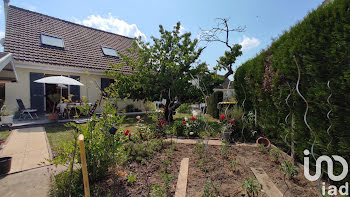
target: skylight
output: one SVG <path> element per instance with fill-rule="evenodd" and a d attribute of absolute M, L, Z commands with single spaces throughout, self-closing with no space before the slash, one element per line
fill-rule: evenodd
<path fill-rule="evenodd" d="M 62 38 L 59 38 L 47 35 L 41 34 L 41 43 L 45 45 L 57 47 L 62 48 L 64 48 L 64 43 Z"/>
<path fill-rule="evenodd" d="M 118 55 L 116 50 L 111 48 L 103 47 L 102 46 L 102 50 L 105 55 L 109 56 L 118 57 L 119 59 L 119 55 Z"/>

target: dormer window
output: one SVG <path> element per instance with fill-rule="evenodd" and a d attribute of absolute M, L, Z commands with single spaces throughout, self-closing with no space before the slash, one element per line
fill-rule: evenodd
<path fill-rule="evenodd" d="M 41 44 L 48 46 L 56 47 L 60 48 L 64 48 L 64 42 L 62 38 L 60 38 L 56 37 L 43 34 L 41 34 Z"/>
<path fill-rule="evenodd" d="M 105 47 L 101 47 L 104 54 L 104 55 L 109 56 L 111 56 L 119 58 L 119 56 L 116 50 L 112 48 Z"/>

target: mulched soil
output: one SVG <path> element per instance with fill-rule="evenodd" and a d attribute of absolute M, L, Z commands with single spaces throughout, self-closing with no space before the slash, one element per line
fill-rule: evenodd
<path fill-rule="evenodd" d="M 174 196 L 177 179 L 181 160 L 186 157 L 190 159 L 187 190 L 187 196 L 192 197 L 198 197 L 202 195 L 204 190 L 204 186 L 210 176 L 213 183 L 209 186 L 216 185 L 218 194 L 222 197 L 227 196 L 247 196 L 242 189 L 242 183 L 247 179 L 251 177 L 255 178 L 253 173 L 249 167 L 262 168 L 281 192 L 283 193 L 287 190 L 287 186 L 284 181 L 283 172 L 279 170 L 279 166 L 283 159 L 281 157 L 278 162 L 275 162 L 272 157 L 265 153 L 259 152 L 255 146 L 229 146 L 226 159 L 220 153 L 221 146 L 208 146 L 209 153 L 208 156 L 208 161 L 205 165 L 210 172 L 206 173 L 199 167 L 199 155 L 193 151 L 196 145 L 176 144 L 176 147 L 170 156 L 164 150 L 155 154 L 154 158 L 144 164 L 136 163 L 136 162 L 123 166 L 119 170 L 115 170 L 107 180 L 99 185 L 101 191 L 97 196 L 105 195 L 107 192 L 111 196 L 127 196 L 134 197 L 147 196 L 151 192 L 149 188 L 154 185 L 158 185 L 162 186 L 164 183 L 160 173 L 164 170 L 162 161 L 167 160 L 171 161 L 168 172 L 175 178 L 170 182 L 168 196 Z M 300 168 L 297 176 L 293 179 L 287 181 L 289 189 L 286 193 L 285 197 L 308 197 L 319 196 L 316 183 L 307 181 L 303 175 L 303 169 Z M 135 181 L 131 186 L 127 181 L 127 174 L 132 173 L 138 175 Z M 240 165 L 235 169 L 231 167 L 231 163 L 232 159 L 236 160 Z M 216 197 L 216 191 L 210 186 L 210 189 Z M 267 196 L 263 193 L 258 196 Z M 171 147 L 168 144 L 167 148 Z M 115 174 L 118 176 L 111 176 Z"/>

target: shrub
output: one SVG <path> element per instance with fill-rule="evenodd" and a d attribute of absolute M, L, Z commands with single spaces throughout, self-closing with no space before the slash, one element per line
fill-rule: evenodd
<path fill-rule="evenodd" d="M 215 118 L 219 118 L 219 109 L 217 108 L 217 104 L 223 100 L 223 92 L 221 91 L 217 91 L 215 92 L 209 96 L 208 101 L 207 113 L 211 115 L 211 116 Z"/>
<path fill-rule="evenodd" d="M 191 110 L 190 106 L 191 108 L 191 103 L 185 103 L 181 104 L 177 110 L 178 114 L 179 113 L 191 114 L 192 113 Z"/>
<path fill-rule="evenodd" d="M 49 195 L 55 197 L 64 197 L 69 196 L 69 192 L 68 189 L 70 186 L 70 192 L 71 196 L 82 196 L 84 195 L 84 191 L 82 177 L 81 169 L 77 169 L 73 171 L 72 177 L 70 177 L 70 172 L 68 171 L 64 171 L 52 177 L 53 178 L 52 182 L 50 186 Z"/>
<path fill-rule="evenodd" d="M 124 119 L 116 115 L 116 108 L 113 107 L 112 102 L 104 102 L 103 106 L 104 110 L 100 117 L 93 115 L 90 120 L 85 124 L 72 123 L 68 124 L 74 128 L 74 138 L 72 143 L 62 143 L 58 150 L 59 150 L 58 155 L 54 160 L 54 164 L 58 165 L 59 164 L 64 165 L 71 164 L 72 160 L 75 163 L 81 164 L 81 161 L 79 153 L 79 147 L 74 148 L 74 144 L 77 140 L 78 134 L 83 134 L 85 147 L 88 175 L 90 184 L 93 185 L 106 177 L 109 169 L 115 167 L 118 161 L 118 158 L 123 158 L 124 153 L 122 150 L 124 142 L 130 139 L 120 132 L 115 132 L 115 134 L 110 134 L 111 128 L 119 126 Z M 65 181 L 67 174 L 63 173 L 51 184 L 56 185 L 63 185 L 60 182 L 63 178 Z M 83 115 L 85 115 L 91 110 L 88 104 L 78 108 Z M 72 188 L 79 187 L 76 183 L 82 183 L 81 176 L 76 177 L 80 180 L 72 182 Z M 64 186 L 60 187 L 56 187 L 58 190 L 63 189 L 63 191 L 55 191 L 58 193 L 64 193 Z M 75 159 L 72 158 L 74 151 L 75 153 Z M 92 194 L 94 188 L 91 187 Z M 67 184 L 70 185 L 69 181 Z"/>
<path fill-rule="evenodd" d="M 183 123 L 183 121 L 176 120 L 175 122 L 174 120 L 173 127 L 173 133 L 177 136 L 188 136 L 188 130 L 186 124 Z"/>
<path fill-rule="evenodd" d="M 265 131 L 265 135 L 276 144 L 289 148 L 283 141 L 285 135 L 283 125 L 291 126 L 291 115 L 286 125 L 285 118 L 289 112 L 285 100 L 291 91 L 288 102 L 291 107 L 295 117 L 293 138 L 297 160 L 302 161 L 304 156 L 302 151 L 309 148 L 316 136 L 317 141 L 314 149 L 316 155 L 343 155 L 346 160 L 350 159 L 349 151 L 350 147 L 349 124 L 344 124 L 350 121 L 350 93 L 350 85 L 349 81 L 350 65 L 349 53 L 350 49 L 349 38 L 349 25 L 350 17 L 349 10 L 350 0 L 335 0 L 309 13 L 306 17 L 275 40 L 268 49 L 264 50 L 254 58 L 242 64 L 236 71 L 234 77 L 234 88 L 240 105 L 244 102 L 244 111 L 252 111 L 257 110 L 258 125 Z M 295 90 L 298 77 L 298 70 L 293 56 L 300 67 L 301 78 L 298 89 L 308 102 L 309 106 L 307 117 L 308 123 L 314 132 L 308 129 L 304 121 L 304 114 L 307 106 Z M 337 173 L 342 171 L 341 166 L 335 166 Z M 331 93 L 330 106 L 327 102 L 327 98 Z M 332 109 L 329 121 L 326 114 Z M 287 139 L 290 145 L 291 139 L 290 134 Z M 332 124 L 331 130 L 327 133 L 329 125 Z M 328 146 L 329 142 L 334 142 L 338 141 Z M 349 175 L 345 181 L 350 181 Z M 327 85 L 329 80 L 330 90 Z"/>
<path fill-rule="evenodd" d="M 131 161 L 136 161 L 141 163 L 153 158 L 155 153 L 159 151 L 163 148 L 163 140 L 161 139 L 151 139 L 151 140 L 143 142 L 129 142 L 125 144 L 125 150 L 128 156 L 128 159 Z"/>

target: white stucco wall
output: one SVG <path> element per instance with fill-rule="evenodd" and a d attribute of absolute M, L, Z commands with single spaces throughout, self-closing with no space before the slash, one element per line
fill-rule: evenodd
<path fill-rule="evenodd" d="M 80 82 L 85 85 L 80 87 L 80 96 L 86 96 L 89 102 L 93 104 L 100 98 L 100 91 L 97 86 L 96 83 L 101 87 L 101 78 L 105 78 L 107 77 L 101 74 L 97 74 L 77 73 L 76 71 L 72 72 L 67 71 L 67 72 L 58 71 L 50 70 L 41 70 L 30 68 L 22 68 L 16 67 L 18 78 L 18 83 L 9 83 L 5 84 L 5 104 L 9 112 L 12 113 L 16 112 L 19 109 L 16 100 L 21 98 L 26 108 L 30 108 L 30 72 L 49 74 L 55 75 L 80 76 Z M 121 111 L 127 104 L 134 104 L 134 106 L 142 110 L 145 108 L 143 102 L 134 102 L 131 100 L 120 100 L 118 103 L 118 107 Z M 96 111 L 98 112 L 102 110 L 98 108 Z"/>

